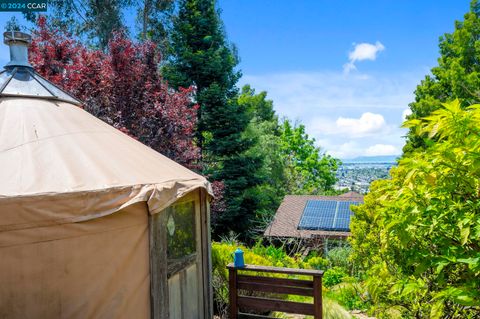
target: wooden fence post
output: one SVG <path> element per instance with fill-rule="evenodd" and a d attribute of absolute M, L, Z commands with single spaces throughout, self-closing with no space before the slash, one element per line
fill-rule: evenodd
<path fill-rule="evenodd" d="M 237 302 L 237 269 L 233 268 L 229 268 L 229 318 L 232 319 L 237 319 L 238 315 Z"/>
<path fill-rule="evenodd" d="M 240 275 L 232 262 L 227 267 L 229 274 L 229 315 L 230 319 L 236 319 L 240 316 L 246 316 L 249 318 L 273 318 L 267 316 L 242 313 L 245 311 L 254 311 L 267 312 L 276 311 L 308 315 L 314 316 L 315 319 L 322 319 L 322 280 L 323 272 L 318 270 L 306 269 L 281 268 L 277 267 L 252 265 L 246 265 L 239 269 L 243 272 Z M 274 273 L 292 275 L 313 276 L 312 280 L 292 278 L 273 277 L 265 275 L 245 275 L 249 272 Z M 309 302 L 298 302 L 288 301 L 276 296 L 277 294 L 284 295 L 296 295 L 313 297 L 313 304 Z M 268 297 L 251 295 L 243 293 L 239 293 L 238 288 L 242 291 L 253 292 L 272 293 L 276 295 Z"/>
<path fill-rule="evenodd" d="M 317 319 L 322 319 L 323 314 L 322 311 L 322 277 L 320 276 L 313 276 L 313 284 L 314 304 L 314 311 L 315 313 L 314 318 Z"/>

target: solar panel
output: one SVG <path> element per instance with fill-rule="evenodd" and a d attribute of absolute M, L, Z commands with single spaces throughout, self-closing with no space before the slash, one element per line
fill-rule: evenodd
<path fill-rule="evenodd" d="M 350 205 L 357 205 L 362 202 L 348 201 L 318 200 L 308 200 L 305 207 L 299 224 L 297 229 L 312 230 L 346 231 L 350 231 L 349 225 L 350 223 L 350 217 L 354 214 L 350 209 Z"/>
<path fill-rule="evenodd" d="M 308 200 L 305 207 L 302 217 L 299 224 L 299 229 L 318 229 L 330 227 L 333 223 L 335 216 L 337 201 L 320 201 Z"/>

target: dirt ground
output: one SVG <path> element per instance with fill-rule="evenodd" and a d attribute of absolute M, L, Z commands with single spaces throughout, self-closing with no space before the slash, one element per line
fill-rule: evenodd
<path fill-rule="evenodd" d="M 355 311 L 351 311 L 350 313 L 352 314 L 353 318 L 360 319 L 377 319 L 374 317 L 370 317 L 362 313 Z M 304 319 L 307 317 L 303 315 L 287 315 L 287 318 L 290 319 Z M 217 316 L 215 316 L 214 319 L 221 319 Z"/>
<path fill-rule="evenodd" d="M 377 319 L 374 317 L 370 317 L 362 313 L 354 311 L 353 311 L 351 312 L 350 312 L 354 318 L 361 319 Z"/>

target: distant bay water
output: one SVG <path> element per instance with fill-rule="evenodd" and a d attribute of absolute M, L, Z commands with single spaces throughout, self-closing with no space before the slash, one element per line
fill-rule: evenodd
<path fill-rule="evenodd" d="M 338 181 L 335 186 L 335 188 L 340 190 L 347 189 L 364 194 L 368 192 L 370 184 L 373 180 L 389 178 L 389 172 L 392 167 L 396 165 L 399 156 L 372 156 L 370 157 L 359 157 L 351 159 L 342 160 L 342 164 L 337 171 L 337 177 Z"/>
<path fill-rule="evenodd" d="M 389 156 L 366 156 L 358 157 L 351 159 L 347 159 L 341 160 L 343 164 L 350 164 L 355 163 L 353 164 L 362 163 L 369 163 L 373 164 L 376 163 L 395 164 L 400 155 L 393 155 Z"/>

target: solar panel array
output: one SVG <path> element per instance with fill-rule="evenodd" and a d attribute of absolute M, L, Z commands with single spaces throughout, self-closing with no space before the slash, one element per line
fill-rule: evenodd
<path fill-rule="evenodd" d="M 298 229 L 309 230 L 347 231 L 350 231 L 350 218 L 353 214 L 349 207 L 352 205 L 358 205 L 362 202 L 354 201 L 344 201 L 322 200 L 308 200 L 304 210 L 299 224 Z"/>

